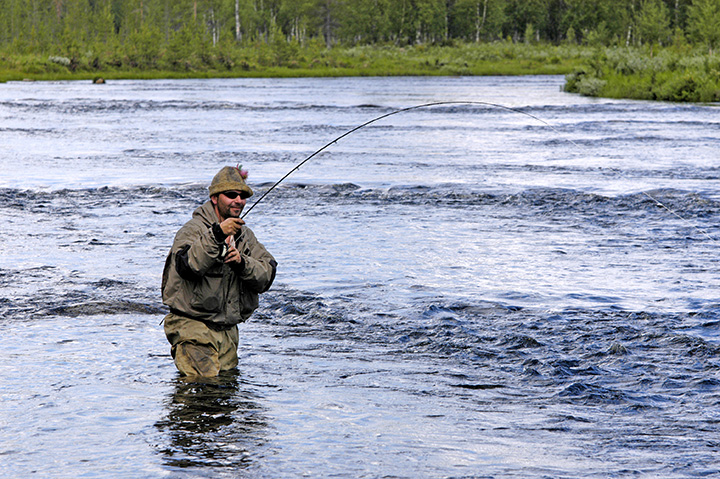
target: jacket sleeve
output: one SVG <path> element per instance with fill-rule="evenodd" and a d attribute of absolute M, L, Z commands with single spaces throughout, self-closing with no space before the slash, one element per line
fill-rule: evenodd
<path fill-rule="evenodd" d="M 191 280 L 195 280 L 204 275 L 217 262 L 222 250 L 223 242 L 218 240 L 213 232 L 212 228 L 205 227 L 200 225 L 187 225 L 178 232 L 174 243 L 173 250 L 175 254 L 175 267 L 179 275 L 185 279 Z"/>
<path fill-rule="evenodd" d="M 256 238 L 253 232 L 245 226 L 243 234 L 242 249 L 241 254 L 244 261 L 244 269 L 239 274 L 244 286 L 249 288 L 257 293 L 262 293 L 266 291 L 271 287 L 276 275 L 277 263 L 274 258 Z"/>

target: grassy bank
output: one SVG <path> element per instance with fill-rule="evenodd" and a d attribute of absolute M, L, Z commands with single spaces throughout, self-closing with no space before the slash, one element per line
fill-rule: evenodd
<path fill-rule="evenodd" d="M 77 80 L 101 77 L 107 79 L 197 78 L 217 77 L 289 77 L 431 75 L 443 76 L 482 75 L 568 74 L 592 57 L 592 49 L 576 46 L 533 45 L 504 42 L 485 44 L 463 44 L 452 46 L 416 46 L 412 47 L 374 46 L 328 49 L 316 45 L 303 47 L 282 42 L 275 45 L 259 44 L 247 47 L 227 49 L 218 48 L 211 52 L 179 58 L 158 51 L 153 57 L 125 53 L 121 55 L 87 52 L 70 57 L 47 55 L 18 55 L 8 52 L 0 55 L 0 81 L 27 80 Z"/>
<path fill-rule="evenodd" d="M 592 47 L 572 45 L 557 46 L 508 42 L 403 47 L 389 46 L 337 47 L 329 49 L 320 44 L 302 45 L 283 42 L 272 44 L 260 43 L 246 47 L 221 46 L 202 52 L 185 55 L 158 50 L 151 53 L 116 50 L 112 52 L 88 51 L 67 57 L 44 54 L 15 54 L 11 52 L 0 53 L 0 82 L 26 80 L 88 80 L 100 77 L 107 80 L 120 79 L 275 77 L 402 76 L 519 75 L 542 74 L 566 75 L 566 91 L 588 96 L 686 102 L 720 102 L 720 57 L 690 46 L 665 48 Z"/>
<path fill-rule="evenodd" d="M 708 53 L 707 50 L 686 47 L 661 49 L 645 48 L 606 48 L 598 50 L 587 63 L 567 76 L 565 90 L 588 96 L 681 102 L 720 102 L 720 56 Z"/>

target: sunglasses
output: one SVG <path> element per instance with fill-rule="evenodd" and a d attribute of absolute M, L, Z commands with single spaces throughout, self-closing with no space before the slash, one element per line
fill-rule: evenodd
<path fill-rule="evenodd" d="M 242 199 L 243 197 L 242 193 L 234 191 L 229 191 L 227 192 L 223 192 L 221 193 L 229 199 L 236 199 L 239 195 Z"/>

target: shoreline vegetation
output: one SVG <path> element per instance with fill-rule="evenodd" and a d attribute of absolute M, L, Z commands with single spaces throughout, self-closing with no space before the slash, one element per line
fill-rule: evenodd
<path fill-rule="evenodd" d="M 177 78 L 276 77 L 524 75 L 566 75 L 565 91 L 588 96 L 683 102 L 720 102 L 720 57 L 715 53 L 720 45 L 720 0 L 240 0 L 0 0 L 0 82 L 27 80 L 148 79 Z"/>
<path fill-rule="evenodd" d="M 326 47 L 321 44 L 306 46 L 283 44 L 268 45 L 263 43 L 195 56 L 190 55 L 180 60 L 167 58 L 161 54 L 152 62 L 126 57 L 101 63 L 92 52 L 79 57 L 34 54 L 18 55 L 0 54 L 0 82 L 28 80 L 56 81 L 61 80 L 116 79 L 205 78 L 388 76 L 475 76 L 498 75 L 564 75 L 576 70 L 593 58 L 593 50 L 579 46 L 528 45 L 511 42 L 498 42 L 489 44 L 461 44 L 450 46 L 417 45 L 401 47 L 389 45 L 384 46 Z"/>
<path fill-rule="evenodd" d="M 146 65 L 128 58 L 119 62 L 99 63 L 93 54 L 77 58 L 35 54 L 16 55 L 0 54 L 0 82 L 15 81 L 105 80 L 122 79 L 243 78 L 268 77 L 419 76 L 566 75 L 565 91 L 586 96 L 679 102 L 720 103 L 720 57 L 689 45 L 678 47 L 604 47 L 528 44 L 507 41 L 481 44 L 458 44 L 451 46 L 373 46 L 339 47 L 258 44 L 202 57 L 188 57 L 183 62 L 159 60 Z"/>
<path fill-rule="evenodd" d="M 641 48 L 605 48 L 597 50 L 592 56 L 589 61 L 566 76 L 565 91 L 593 97 L 679 102 L 714 103 L 720 102 L 720 56 L 708 52 L 696 47 L 685 46 L 663 49 L 655 47 Z"/>

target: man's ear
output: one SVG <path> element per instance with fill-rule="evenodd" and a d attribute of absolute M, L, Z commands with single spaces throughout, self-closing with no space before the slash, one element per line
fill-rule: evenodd
<path fill-rule="evenodd" d="M 213 205 L 217 206 L 217 202 L 218 196 L 216 195 L 214 195 L 210 197 L 213 204 Z"/>

